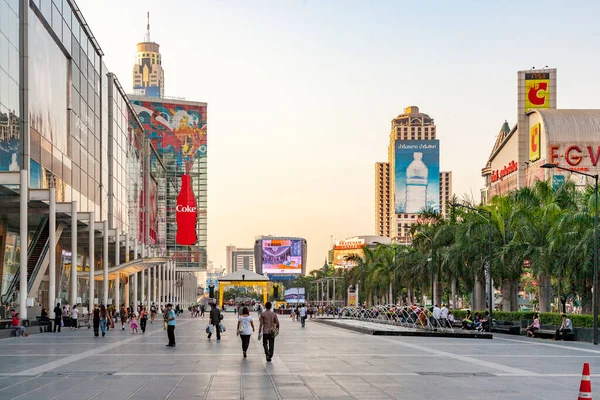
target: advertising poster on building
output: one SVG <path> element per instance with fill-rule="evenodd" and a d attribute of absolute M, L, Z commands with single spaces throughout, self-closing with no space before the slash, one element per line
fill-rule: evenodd
<path fill-rule="evenodd" d="M 525 110 L 528 111 L 532 109 L 550 108 L 550 77 L 549 73 L 525 73 Z"/>
<path fill-rule="evenodd" d="M 302 274 L 302 240 L 262 240 L 262 270 L 263 274 L 276 274 L 280 273 L 291 274 Z"/>
<path fill-rule="evenodd" d="M 149 217 L 149 244 L 156 244 L 158 231 L 158 184 L 155 178 L 151 176 L 149 180 L 150 182 L 149 203 L 148 207 Z M 146 180 L 144 180 L 144 188 L 141 192 L 140 199 L 140 211 L 139 215 L 140 221 L 140 229 L 139 238 L 140 242 L 145 242 L 144 237 L 145 237 L 146 223 Z"/>
<path fill-rule="evenodd" d="M 207 154 L 207 108 L 204 103 L 190 104 L 171 102 L 162 99 L 154 102 L 133 100 L 131 102 L 142 124 L 147 137 L 152 140 L 153 144 L 161 155 L 172 156 L 178 167 L 186 171 L 190 169 L 196 159 Z"/>
<path fill-rule="evenodd" d="M 534 162 L 540 159 L 540 122 L 531 127 L 530 132 L 530 161 Z"/>
<path fill-rule="evenodd" d="M 305 289 L 306 288 L 290 288 L 285 291 L 284 297 L 286 302 L 289 303 L 302 303 L 306 302 Z"/>
<path fill-rule="evenodd" d="M 357 239 L 353 240 L 344 240 L 336 241 L 333 250 L 333 259 L 332 261 L 334 268 L 346 268 L 351 267 L 356 265 L 356 262 L 348 261 L 347 258 L 352 256 L 356 256 L 364 258 L 364 253 L 363 248 L 365 245 L 364 239 Z"/>
<path fill-rule="evenodd" d="M 416 214 L 428 210 L 439 212 L 439 140 L 419 141 L 410 141 L 396 140 L 395 145 L 395 189 L 394 200 L 396 213 L 407 213 Z"/>

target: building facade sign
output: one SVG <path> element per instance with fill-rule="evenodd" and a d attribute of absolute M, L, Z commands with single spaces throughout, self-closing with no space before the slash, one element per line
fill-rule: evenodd
<path fill-rule="evenodd" d="M 537 123 L 531 127 L 530 132 L 530 145 L 529 160 L 532 162 L 539 160 L 541 152 L 540 149 L 540 128 L 541 124 Z"/>
<path fill-rule="evenodd" d="M 509 175 L 517 171 L 518 169 L 518 165 L 514 160 L 509 163 L 509 164 L 505 166 L 501 169 L 500 170 L 492 171 L 491 177 L 491 181 L 494 182 L 499 181 L 497 180 L 502 180 Z"/>
<path fill-rule="evenodd" d="M 181 181 L 182 183 L 180 192 L 177 198 L 176 211 L 177 230 L 176 237 L 177 244 L 182 245 L 194 245 L 197 243 L 196 228 L 197 215 L 196 206 L 196 200 L 190 183 L 191 179 L 190 175 L 182 175 Z"/>
<path fill-rule="evenodd" d="M 531 72 L 525 74 L 525 107 L 526 111 L 533 109 L 546 108 L 550 108 L 550 74 L 546 72 L 544 73 L 535 73 Z"/>
<path fill-rule="evenodd" d="M 596 167 L 600 157 L 600 145 L 572 144 L 555 144 L 549 146 L 548 162 L 559 165 L 562 158 L 569 167 L 582 167 L 582 170 L 587 170 L 587 167 Z"/>

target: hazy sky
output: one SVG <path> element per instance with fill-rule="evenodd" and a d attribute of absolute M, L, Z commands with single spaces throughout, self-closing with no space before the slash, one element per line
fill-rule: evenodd
<path fill-rule="evenodd" d="M 558 67 L 558 108 L 600 108 L 600 82 L 598 78 L 600 27 L 600 2 L 447 1 L 317 0 L 185 0 L 169 1 L 77 0 L 103 51 L 108 68 L 115 72 L 125 88 L 130 88 L 136 43 L 144 39 L 147 11 L 151 12 L 151 39 L 161 45 L 167 95 L 208 102 L 209 168 L 209 259 L 225 268 L 225 245 L 252 246 L 254 237 L 261 234 L 300 236 L 308 240 L 308 271 L 322 266 L 332 239 L 374 233 L 374 162 L 387 160 L 390 120 L 413 104 L 435 119 L 441 150 L 441 170 L 452 170 L 454 194 L 478 197 L 483 181 L 480 175 L 504 118 L 512 125 L 516 122 L 516 74 L 519 69 Z"/>

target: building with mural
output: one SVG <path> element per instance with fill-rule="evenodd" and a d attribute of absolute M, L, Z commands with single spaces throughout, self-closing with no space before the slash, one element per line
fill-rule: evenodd
<path fill-rule="evenodd" d="M 190 301 L 196 296 L 188 284 L 196 279 L 193 274 L 175 270 L 174 262 L 167 257 L 166 228 L 166 194 L 175 190 L 159 153 L 145 133 L 129 99 L 116 77 L 105 65 L 103 52 L 75 1 L 0 1 L 2 49 L 0 59 L 0 266 L 0 290 L 2 306 L 18 307 L 22 318 L 35 320 L 43 307 L 50 309 L 58 302 L 81 305 L 82 315 L 94 304 L 134 304 L 171 301 Z"/>
<path fill-rule="evenodd" d="M 156 150 L 161 163 L 165 166 L 168 179 L 175 184 L 167 187 L 165 203 L 166 215 L 166 254 L 177 263 L 177 267 L 197 270 L 206 268 L 207 256 L 207 103 L 180 100 L 162 99 L 143 96 L 129 95 L 135 113 L 131 118 L 138 117 L 146 136 Z M 190 175 L 192 191 L 196 201 L 196 244 L 181 246 L 176 241 L 177 224 L 176 220 L 177 208 L 177 198 L 180 192 L 183 175 Z"/>
<path fill-rule="evenodd" d="M 557 69 L 518 71 L 517 123 L 511 128 L 506 120 L 501 128 L 485 167 L 481 171 L 485 181 L 484 188 L 480 191 L 483 204 L 497 195 L 507 194 L 519 188 L 529 186 L 540 180 L 551 180 L 554 186 L 569 180 L 582 187 L 591 183 L 591 178 L 558 169 L 546 169 L 540 167 L 547 163 L 592 174 L 598 174 L 600 170 L 598 163 L 600 155 L 600 109 L 557 109 Z"/>

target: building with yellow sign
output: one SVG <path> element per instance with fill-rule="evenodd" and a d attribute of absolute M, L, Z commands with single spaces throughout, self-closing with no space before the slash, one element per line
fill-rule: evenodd
<path fill-rule="evenodd" d="M 542 164 L 553 163 L 566 168 L 597 174 L 600 170 L 600 109 L 556 109 L 556 69 L 518 71 L 518 123 L 511 128 L 506 120 L 502 126 L 482 174 L 486 184 L 481 191 L 481 199 L 484 204 L 495 196 L 506 194 L 519 188 L 532 185 L 538 180 L 552 179 L 554 186 L 568 179 L 583 186 L 589 183 L 584 176 L 556 169 L 542 169 Z"/>

